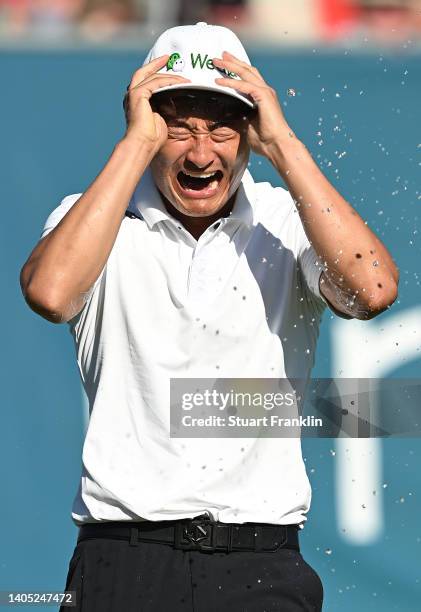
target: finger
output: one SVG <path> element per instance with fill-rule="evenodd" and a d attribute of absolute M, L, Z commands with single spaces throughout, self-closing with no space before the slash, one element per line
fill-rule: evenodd
<path fill-rule="evenodd" d="M 134 72 L 131 79 L 128 89 L 134 85 L 135 85 L 149 76 L 157 72 L 166 65 L 170 54 L 166 54 L 157 58 L 156 58 L 144 66 L 141 67 Z"/>
<path fill-rule="evenodd" d="M 223 54 L 224 58 L 230 61 L 235 62 L 241 66 L 245 68 L 249 68 L 258 74 L 260 74 L 260 72 L 254 67 L 240 59 L 228 51 L 223 51 L 222 56 Z"/>
<path fill-rule="evenodd" d="M 244 80 L 240 80 L 229 78 L 217 78 L 214 82 L 220 85 L 234 89 L 251 97 L 255 104 L 258 106 L 266 102 L 272 103 L 277 100 L 277 95 L 274 89 L 266 85 L 263 86 L 248 82 Z"/>
<path fill-rule="evenodd" d="M 234 61 L 244 67 L 250 67 L 250 64 L 247 63 L 241 60 L 234 55 L 227 51 L 223 51 L 223 56 L 224 56 L 231 61 Z"/>
<path fill-rule="evenodd" d="M 241 60 L 232 54 L 224 50 L 223 54 L 228 60 L 236 62 L 244 67 L 248 68 L 264 82 L 264 80 L 262 76 L 257 68 Z"/>
<path fill-rule="evenodd" d="M 258 90 L 262 91 L 264 89 L 259 86 L 257 88 L 255 83 L 251 83 L 245 80 L 239 80 L 231 78 L 216 78 L 214 82 L 225 87 L 229 87 L 248 94 L 252 95 L 252 92 L 257 92 Z"/>
<path fill-rule="evenodd" d="M 153 81 L 159 82 L 158 87 L 165 86 L 169 84 L 177 84 L 183 82 L 191 82 L 190 80 L 184 77 L 177 75 L 154 75 L 145 79 L 136 85 L 130 87 L 128 91 L 130 92 L 143 86 L 148 84 Z"/>
<path fill-rule="evenodd" d="M 253 67 L 246 64 L 242 65 L 226 59 L 215 58 L 212 61 L 216 68 L 224 68 L 239 75 L 242 79 L 248 80 L 257 84 L 265 83 L 263 79 L 259 73 Z"/>
<path fill-rule="evenodd" d="M 162 75 L 155 75 L 144 80 L 140 83 L 129 89 L 126 95 L 135 90 L 143 90 L 147 93 L 147 97 L 150 97 L 151 94 L 157 90 L 163 87 L 184 83 L 190 83 L 190 80 L 180 76 L 176 75 L 168 76 Z"/>

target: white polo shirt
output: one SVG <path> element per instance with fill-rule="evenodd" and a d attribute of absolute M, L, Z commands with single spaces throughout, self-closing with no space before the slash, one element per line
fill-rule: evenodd
<path fill-rule="evenodd" d="M 320 319 L 327 303 L 318 292 L 321 269 L 288 190 L 265 183 L 255 183 L 246 170 L 231 215 L 212 224 L 197 241 L 166 210 L 148 170 L 138 184 L 127 210 L 134 214 L 124 217 L 106 266 L 97 280 L 82 311 L 68 323 L 74 340 L 79 371 L 89 402 L 90 419 L 83 447 L 81 480 L 71 512 L 75 524 L 112 520 L 169 520 L 207 514 L 211 519 L 227 522 L 305 523 L 312 492 L 303 463 L 300 438 L 172 438 L 169 434 L 169 390 L 171 378 L 217 377 L 248 378 L 308 378 L 313 364 Z M 42 237 L 52 229 L 82 194 L 68 195 L 47 218 Z"/>

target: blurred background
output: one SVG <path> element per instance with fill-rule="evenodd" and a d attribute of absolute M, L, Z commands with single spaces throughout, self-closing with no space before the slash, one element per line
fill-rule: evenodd
<path fill-rule="evenodd" d="M 40 235 L 45 219 L 66 194 L 83 192 L 99 172 L 124 131 L 122 100 L 128 82 L 155 38 L 168 26 L 199 21 L 228 25 L 240 35 L 253 62 L 277 92 L 288 121 L 326 175 L 387 245 L 400 268 L 400 295 L 391 309 L 372 321 L 346 321 L 324 312 L 313 377 L 420 378 L 421 294 L 420 290 L 421 142 L 419 112 L 421 100 L 421 0 L 172 0 L 0 0 L 1 148 L 1 194 L 3 221 L 0 225 L 4 287 L 0 305 L 2 348 L 0 365 L 2 420 L 0 452 L 1 503 L 0 590 L 46 591 L 63 589 L 77 533 L 69 513 L 78 484 L 87 413 L 68 327 L 52 325 L 30 311 L 19 292 L 19 271 Z M 302 535 L 302 555 L 317 569 L 325 585 L 325 611 L 419 611 L 421 588 L 420 468 L 421 446 L 418 438 L 365 440 L 303 439 L 303 452 L 314 491 L 308 523 Z M 249 167 L 255 179 L 283 183 L 266 161 L 253 156 Z"/>
<path fill-rule="evenodd" d="M 308 45 L 313 43 L 342 44 L 344 39 L 356 42 L 365 37 L 370 44 L 398 45 L 402 40 L 411 39 L 411 44 L 419 40 L 421 33 L 421 0 L 283 0 L 279 3 L 272 0 L 173 0 L 167 3 L 160 0 L 0 0 L 0 30 L 3 44 L 27 44 L 34 41 L 45 44 L 96 41 L 106 41 L 139 44 L 139 36 L 153 37 L 159 28 L 202 21 L 234 27 L 239 34 L 260 42 L 272 42 L 278 45 Z"/>

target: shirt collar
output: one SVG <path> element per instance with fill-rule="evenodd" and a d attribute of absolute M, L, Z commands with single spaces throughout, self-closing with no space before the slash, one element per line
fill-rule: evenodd
<path fill-rule="evenodd" d="M 179 221 L 169 214 L 163 202 L 153 179 L 151 171 L 148 167 L 144 173 L 135 190 L 131 199 L 127 210 L 136 214 L 140 214 L 146 222 L 150 230 L 160 221 L 165 221 L 179 225 Z M 254 188 L 255 184 L 250 172 L 246 169 L 241 181 L 233 209 L 230 215 L 226 218 L 226 222 L 235 222 L 239 224 L 243 224 L 250 228 L 253 226 L 254 218 Z"/>

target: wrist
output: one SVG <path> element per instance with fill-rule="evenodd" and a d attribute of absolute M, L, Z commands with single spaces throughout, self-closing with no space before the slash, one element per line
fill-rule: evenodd
<path fill-rule="evenodd" d="M 281 171 L 285 169 L 290 161 L 299 159 L 301 154 L 302 154 L 307 150 L 304 144 L 297 138 L 292 130 L 288 128 L 288 130 L 279 135 L 271 144 L 268 148 L 267 152 L 267 156 L 269 160 L 277 169 Z"/>
<path fill-rule="evenodd" d="M 149 163 L 155 155 L 157 151 L 157 145 L 149 140 L 144 138 L 144 136 L 139 135 L 132 131 L 127 131 L 123 138 L 117 143 L 117 147 L 130 155 L 145 157 Z"/>

